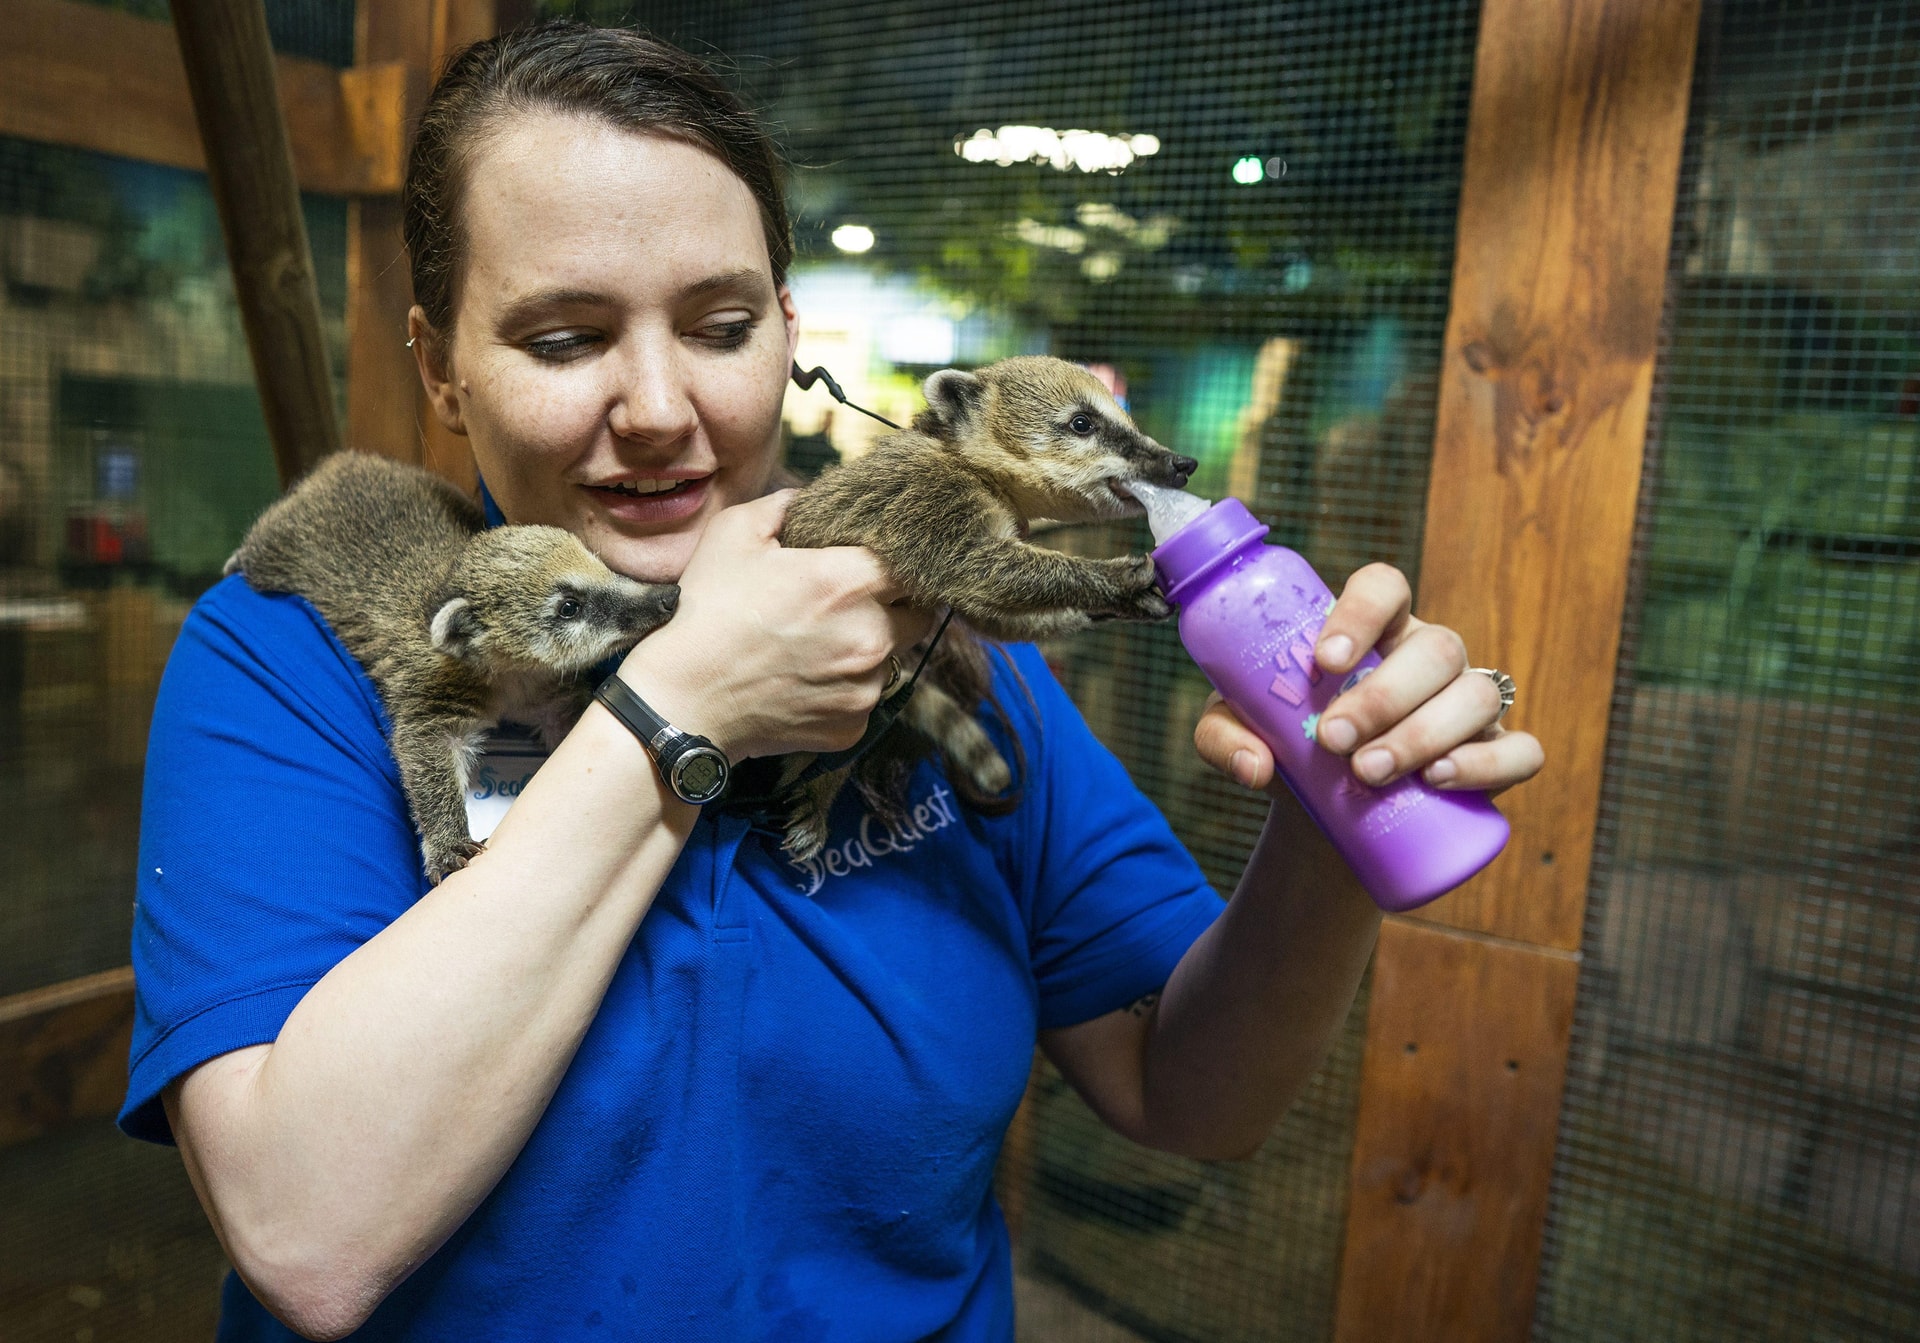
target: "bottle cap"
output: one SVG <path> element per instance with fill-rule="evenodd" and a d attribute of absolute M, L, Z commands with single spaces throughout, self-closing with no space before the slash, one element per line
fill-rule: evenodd
<path fill-rule="evenodd" d="M 1151 553 L 1168 600 L 1179 603 L 1182 590 L 1246 544 L 1262 540 L 1269 531 L 1238 499 L 1230 497 L 1220 500 L 1177 531 Z"/>

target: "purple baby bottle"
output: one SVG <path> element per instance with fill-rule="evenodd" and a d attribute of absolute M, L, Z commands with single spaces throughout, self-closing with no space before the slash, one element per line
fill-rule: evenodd
<path fill-rule="evenodd" d="M 1152 553 L 1165 594 L 1177 607 L 1180 638 L 1192 657 L 1237 715 L 1271 747 L 1278 772 L 1379 905 L 1390 913 L 1420 906 L 1456 887 L 1488 864 L 1507 842 L 1510 826 L 1482 792 L 1435 790 L 1413 775 L 1376 789 L 1355 778 L 1348 760 L 1319 747 L 1314 738 L 1319 716 L 1332 700 L 1380 665 L 1372 651 L 1345 677 L 1323 673 L 1314 662 L 1313 649 L 1334 596 L 1306 561 L 1292 549 L 1262 543 L 1269 529 L 1233 497 L 1213 504 L 1182 491 L 1131 483 L 1127 486 L 1147 508 L 1157 547 Z"/>

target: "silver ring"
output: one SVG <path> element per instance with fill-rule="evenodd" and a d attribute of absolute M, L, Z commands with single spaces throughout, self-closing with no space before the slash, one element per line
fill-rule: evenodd
<path fill-rule="evenodd" d="M 891 696 L 899 686 L 903 678 L 903 668 L 898 656 L 890 654 L 888 658 L 888 677 L 881 696 L 883 700 Z"/>
<path fill-rule="evenodd" d="M 1512 676 L 1498 668 L 1472 667 L 1467 670 L 1485 675 L 1493 681 L 1500 700 L 1500 708 L 1495 720 L 1497 724 L 1512 706 L 1515 700 L 1517 688 Z"/>

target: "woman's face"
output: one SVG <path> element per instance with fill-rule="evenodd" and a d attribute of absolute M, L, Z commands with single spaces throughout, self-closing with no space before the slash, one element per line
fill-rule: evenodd
<path fill-rule="evenodd" d="M 615 570 L 651 582 L 677 579 L 713 513 L 766 492 L 776 457 L 781 406 L 797 330 L 790 295 L 775 285 L 757 206 L 745 183 L 708 152 L 669 137 L 624 131 L 588 117 L 536 110 L 496 126 L 471 160 L 462 207 L 466 254 L 445 361 L 421 338 L 414 343 L 437 415 L 451 429 L 467 436 L 486 486 L 510 522 L 558 525 L 575 533 Z M 416 307 L 413 334 L 426 330 Z"/>

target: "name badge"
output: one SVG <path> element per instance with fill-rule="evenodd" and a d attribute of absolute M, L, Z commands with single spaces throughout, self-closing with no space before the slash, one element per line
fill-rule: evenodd
<path fill-rule="evenodd" d="M 464 793 L 470 836 L 477 841 L 486 841 L 547 756 L 546 750 L 537 738 L 519 734 L 508 728 L 490 736 Z"/>

